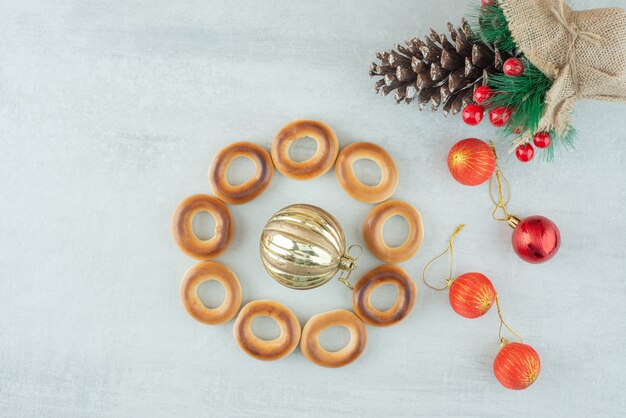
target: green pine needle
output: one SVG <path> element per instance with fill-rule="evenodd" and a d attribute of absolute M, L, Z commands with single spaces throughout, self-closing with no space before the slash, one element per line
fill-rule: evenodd
<path fill-rule="evenodd" d="M 551 138 L 557 138 L 557 141 L 552 141 L 549 147 L 542 152 L 542 160 L 550 162 L 554 161 L 554 156 L 557 149 L 556 147 L 557 143 L 562 145 L 562 149 L 563 148 L 569 151 L 575 149 L 575 145 L 574 141 L 576 136 L 576 131 L 574 127 L 570 126 L 567 131 L 562 137 L 558 137 L 554 131 L 550 131 Z"/>
<path fill-rule="evenodd" d="M 499 50 L 511 53 L 516 50 L 516 45 L 514 41 L 505 16 L 503 11 L 496 3 L 482 6 L 479 6 L 473 20 L 479 23 L 473 29 L 474 33 L 480 37 L 485 42 L 498 48 Z"/>
<path fill-rule="evenodd" d="M 497 93 L 488 103 L 487 107 L 491 109 L 498 106 L 503 106 L 514 110 L 507 124 L 503 129 L 506 135 L 515 134 L 519 127 L 525 127 L 532 133 L 536 132 L 540 120 L 545 110 L 545 100 L 547 93 L 553 82 L 527 60 L 523 59 L 525 70 L 521 76 L 508 76 L 502 73 L 492 75 L 487 82 Z"/>

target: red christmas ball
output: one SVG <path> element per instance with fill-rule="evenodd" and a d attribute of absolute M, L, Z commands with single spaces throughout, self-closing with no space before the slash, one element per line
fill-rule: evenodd
<path fill-rule="evenodd" d="M 503 71 L 506 75 L 515 77 L 524 74 L 524 66 L 521 60 L 517 58 L 509 58 L 504 62 L 503 67 Z"/>
<path fill-rule="evenodd" d="M 465 106 L 462 112 L 462 118 L 465 123 L 471 126 L 474 126 L 478 124 L 482 121 L 484 113 L 484 108 L 477 104 L 472 104 Z"/>
<path fill-rule="evenodd" d="M 513 111 L 509 108 L 503 106 L 495 107 L 489 111 L 489 117 L 491 124 L 497 127 L 502 127 L 507 123 L 511 116 Z"/>
<path fill-rule="evenodd" d="M 527 262 L 535 264 L 543 263 L 554 257 L 558 251 L 561 242 L 559 229 L 555 223 L 546 217 L 536 215 L 525 218 L 516 224 L 512 236 L 512 245 L 514 250 L 520 258 Z"/>
<path fill-rule="evenodd" d="M 477 186 L 487 181 L 492 175 L 496 165 L 496 161 L 494 153 L 488 144 L 479 139 L 473 138 L 467 138 L 456 143 L 450 150 L 448 156 L 448 168 L 453 177 L 461 184 L 471 186 Z"/>
<path fill-rule="evenodd" d="M 451 285 L 449 291 L 449 299 L 452 309 L 461 316 L 472 319 L 477 318 L 485 314 L 491 307 L 495 301 L 496 292 L 491 282 L 487 277 L 480 273 L 474 272 L 463 274 L 454 280 Z"/>
<path fill-rule="evenodd" d="M 522 162 L 527 162 L 531 160 L 534 156 L 534 149 L 531 144 L 527 143 L 526 144 L 522 144 L 516 147 L 515 154 L 518 160 Z"/>
<path fill-rule="evenodd" d="M 505 344 L 498 353 L 494 361 L 494 373 L 498 381 L 506 388 L 516 390 L 521 390 L 525 389 L 535 382 L 540 372 L 540 358 L 537 352 L 531 346 L 520 343 L 514 342 Z"/>
<path fill-rule="evenodd" d="M 485 101 L 493 97 L 494 93 L 493 89 L 486 85 L 484 85 L 476 88 L 473 96 L 476 103 L 480 104 Z"/>
<path fill-rule="evenodd" d="M 551 137 L 549 133 L 547 132 L 539 132 L 534 135 L 533 140 L 534 145 L 541 149 L 549 147 L 551 143 Z"/>

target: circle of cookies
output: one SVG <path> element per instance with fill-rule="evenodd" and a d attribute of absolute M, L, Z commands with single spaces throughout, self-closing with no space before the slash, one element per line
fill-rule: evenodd
<path fill-rule="evenodd" d="M 209 260 L 222 254 L 231 242 L 233 234 L 233 220 L 225 203 L 240 204 L 253 200 L 267 189 L 272 180 L 274 167 L 283 175 L 298 180 L 314 179 L 326 173 L 336 162 L 336 177 L 341 187 L 352 197 L 365 203 L 378 203 L 386 200 L 395 192 L 398 181 L 398 172 L 394 160 L 382 147 L 366 142 L 352 143 L 339 152 L 339 143 L 333 130 L 327 124 L 311 120 L 295 120 L 283 127 L 274 138 L 270 154 L 261 146 L 248 142 L 236 142 L 221 149 L 212 161 L 208 173 L 210 187 L 217 197 L 201 194 L 189 196 L 180 203 L 174 212 L 171 227 L 175 242 L 182 251 L 192 257 L 203 261 L 193 266 L 185 273 L 181 285 L 181 297 L 184 308 L 195 319 L 206 324 L 221 324 L 237 316 L 233 328 L 236 344 L 247 354 L 256 359 L 268 361 L 280 359 L 290 354 L 299 344 L 304 356 L 313 363 L 325 367 L 342 367 L 355 361 L 365 350 L 367 339 L 366 324 L 376 326 L 390 326 L 403 320 L 412 311 L 416 297 L 415 282 L 398 266 L 382 265 L 365 274 L 356 284 L 353 290 L 352 302 L 355 313 L 342 308 L 312 316 L 302 328 L 295 314 L 283 304 L 270 300 L 256 300 L 248 303 L 237 314 L 242 302 L 241 286 L 234 272 L 221 263 Z M 381 203 L 370 211 L 364 224 L 364 236 L 367 246 L 376 257 L 391 263 L 405 261 L 417 251 L 423 239 L 423 226 L 419 212 L 406 202 L 393 200 Z M 382 231 L 385 222 L 395 214 L 405 218 L 410 226 L 407 240 L 399 247 L 390 247 L 384 242 Z M 335 352 L 324 349 L 319 342 L 319 335 L 323 330 L 336 326 L 348 328 L 351 340 L 345 347 Z M 198 286 L 211 279 L 221 283 L 225 291 L 224 302 L 214 310 L 205 306 L 197 295 Z M 227 174 L 231 164 L 238 157 L 249 158 L 255 165 L 255 174 L 241 185 L 233 185 L 228 181 Z M 380 182 L 372 187 L 358 180 L 354 168 L 355 160 L 368 159 L 379 165 L 382 174 Z M 373 292 L 383 284 L 393 284 L 398 290 L 398 297 L 393 307 L 383 312 L 373 307 L 370 300 Z M 269 316 L 277 322 L 281 332 L 279 337 L 269 341 L 257 337 L 251 329 L 252 321 L 259 316 Z M 202 240 L 194 233 L 192 225 L 194 216 L 201 211 L 209 212 L 216 221 L 214 236 L 208 240 Z M 289 157 L 291 143 L 303 137 L 311 137 L 317 142 L 317 150 L 311 158 L 298 162 Z"/>

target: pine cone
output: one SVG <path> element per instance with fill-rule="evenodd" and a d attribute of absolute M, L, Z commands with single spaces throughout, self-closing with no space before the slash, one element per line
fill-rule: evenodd
<path fill-rule="evenodd" d="M 371 63 L 370 76 L 383 76 L 375 84 L 375 90 L 384 97 L 395 90 L 396 103 L 404 102 L 408 104 L 417 99 L 419 110 L 423 110 L 429 101 L 434 112 L 443 104 L 444 116 L 457 113 L 466 105 L 473 102 L 473 93 L 475 88 L 486 83 L 489 74 L 502 71 L 502 64 L 509 56 L 495 48 L 476 40 L 467 21 L 463 19 L 458 29 L 448 22 L 451 42 L 445 34 L 439 34 L 431 28 L 431 33 L 424 41 L 414 38 L 406 42 L 406 46 L 397 44 L 393 50 L 376 54 L 381 64 Z"/>

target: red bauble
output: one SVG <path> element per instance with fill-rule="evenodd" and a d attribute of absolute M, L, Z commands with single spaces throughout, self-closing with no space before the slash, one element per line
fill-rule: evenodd
<path fill-rule="evenodd" d="M 465 123 L 471 126 L 474 126 L 478 124 L 482 121 L 484 113 L 484 108 L 477 104 L 471 104 L 464 107 L 462 113 L 462 118 Z"/>
<path fill-rule="evenodd" d="M 487 181 L 492 175 L 496 165 L 496 161 L 494 153 L 488 144 L 479 139 L 473 138 L 467 138 L 456 143 L 450 150 L 448 156 L 448 168 L 453 177 L 460 183 L 464 185 L 473 186 L 479 185 Z"/>
<path fill-rule="evenodd" d="M 483 85 L 476 88 L 473 96 L 476 103 L 480 104 L 494 96 L 494 91 L 488 86 L 487 85 Z"/>
<path fill-rule="evenodd" d="M 504 62 L 503 67 L 503 71 L 506 75 L 515 77 L 524 74 L 524 66 L 521 60 L 517 58 L 509 58 Z"/>
<path fill-rule="evenodd" d="M 494 361 L 494 373 L 499 382 L 506 388 L 516 390 L 526 389 L 530 385 L 535 382 L 540 372 L 540 359 L 538 354 L 530 345 L 514 342 L 512 343 L 507 343 L 501 348 Z"/>
<path fill-rule="evenodd" d="M 514 250 L 520 258 L 529 263 L 537 264 L 545 262 L 555 256 L 560 246 L 560 232 L 556 224 L 546 217 L 535 215 L 526 218 L 518 222 L 514 229 L 512 236 L 512 243 Z M 512 218 L 515 220 L 511 225 L 515 225 L 517 218 Z"/>
<path fill-rule="evenodd" d="M 451 285 L 449 291 L 449 299 L 452 309 L 461 316 L 472 319 L 477 318 L 485 314 L 491 307 L 495 301 L 496 292 L 491 282 L 487 277 L 480 273 L 474 272 L 463 274 L 454 280 Z"/>
<path fill-rule="evenodd" d="M 511 116 L 513 111 L 509 108 L 503 106 L 499 106 L 494 108 L 489 111 L 489 117 L 491 124 L 497 127 L 502 127 L 507 123 Z"/>
<path fill-rule="evenodd" d="M 526 144 L 522 144 L 516 147 L 515 154 L 518 160 L 522 162 L 527 162 L 531 160 L 534 156 L 534 149 L 531 144 L 527 143 Z"/>
<path fill-rule="evenodd" d="M 551 137 L 549 133 L 547 132 L 539 132 L 534 135 L 533 140 L 534 145 L 538 147 L 539 148 L 546 148 L 550 146 L 551 142 Z"/>

